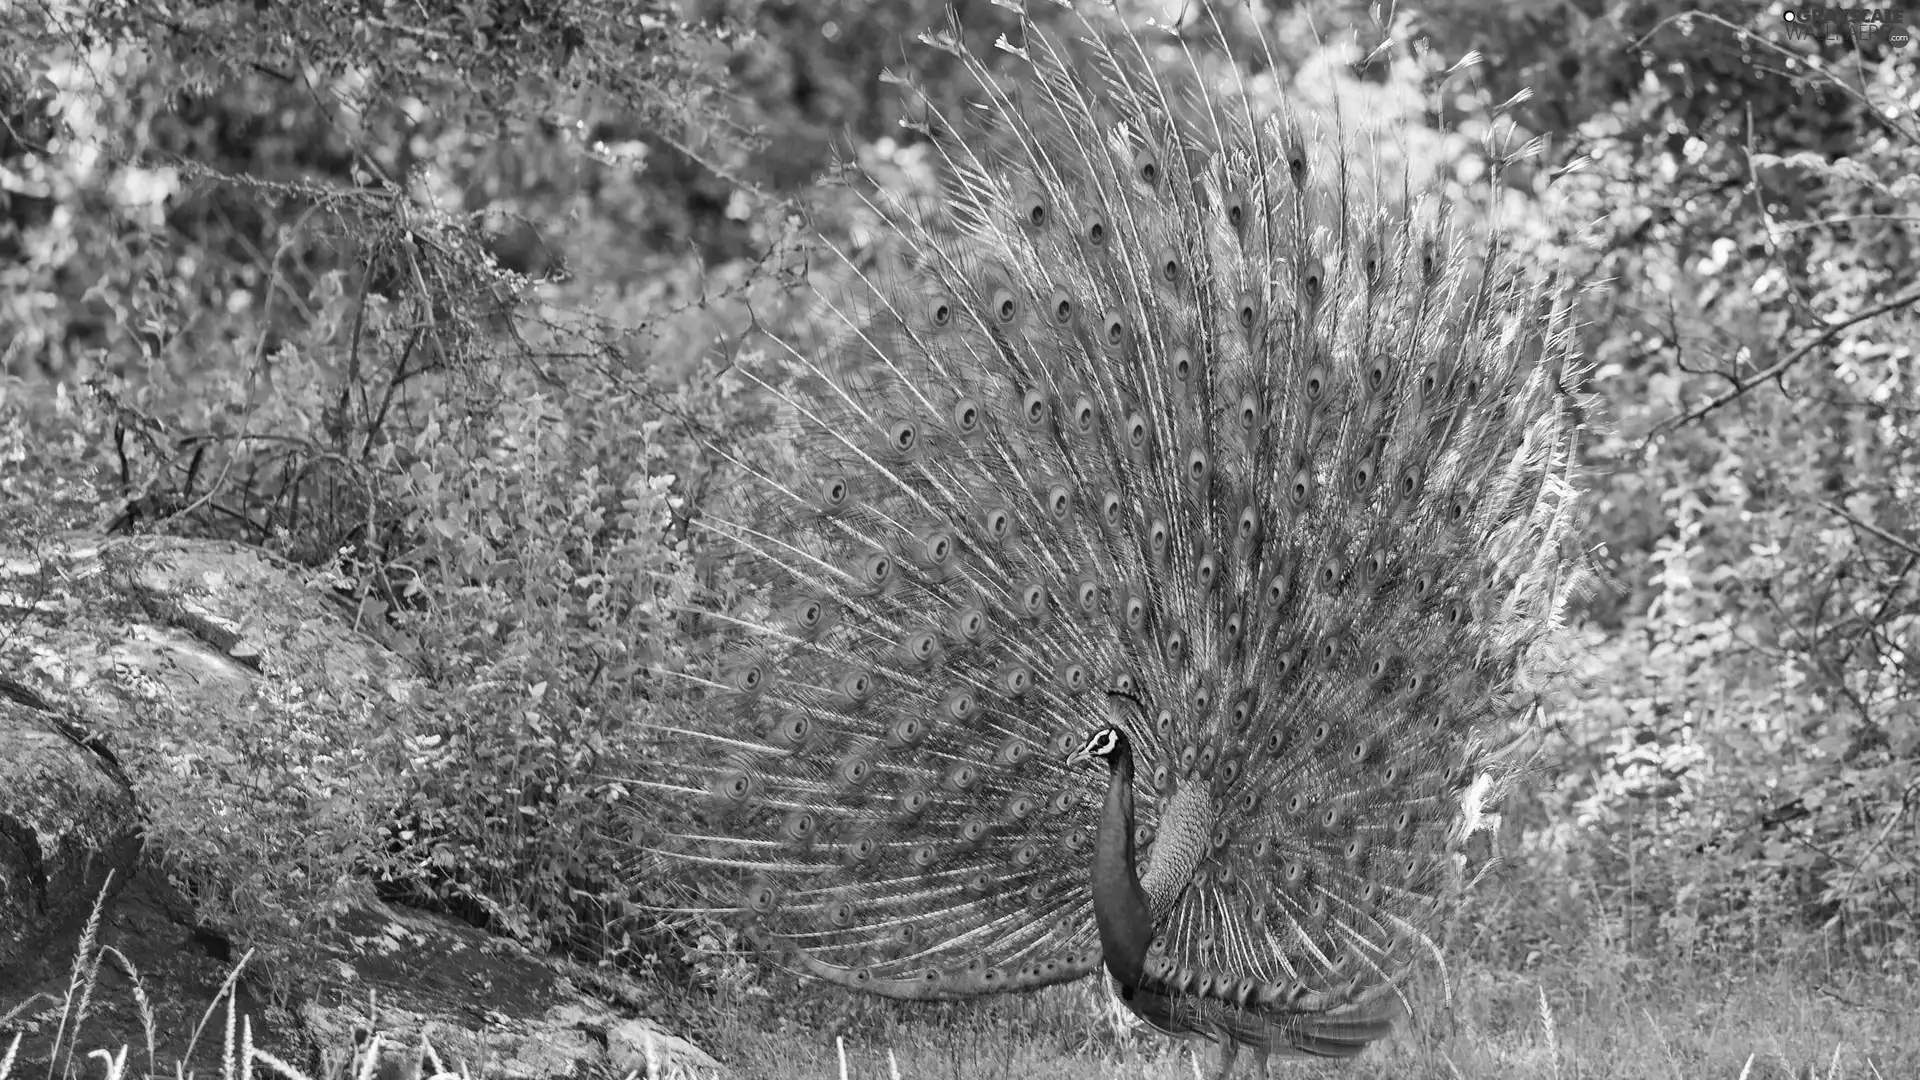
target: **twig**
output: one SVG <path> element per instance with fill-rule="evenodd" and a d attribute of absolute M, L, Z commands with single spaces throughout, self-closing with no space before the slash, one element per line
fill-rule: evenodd
<path fill-rule="evenodd" d="M 1920 557 L 1920 547 L 1858 518 L 1841 507 L 1823 500 L 1813 499 L 1810 501 L 1831 513 L 1843 518 L 1880 539 L 1905 551 L 1911 555 Z"/>
<path fill-rule="evenodd" d="M 1850 872 L 1842 889 L 1843 893 L 1850 892 L 1854 881 L 1865 866 L 1868 859 L 1885 841 L 1912 803 L 1914 794 L 1920 790 L 1920 780 L 1914 780 L 1907 785 L 1902 794 L 1899 804 L 1872 843 L 1861 854 L 1859 859 Z"/>
<path fill-rule="evenodd" d="M 1854 1001 L 1840 994 L 1829 987 L 1821 984 L 1814 984 L 1813 988 L 1815 992 L 1848 1007 L 1890 1014 L 1897 1013 L 1896 1009 L 1889 1007 Z"/>
<path fill-rule="evenodd" d="M 1825 330 L 1785 358 L 1745 381 L 1736 383 L 1733 389 L 1679 417 L 1657 424 L 1649 437 L 1699 419 L 1736 399 L 1761 384 L 1777 378 L 1810 352 L 1829 342 L 1846 328 L 1892 310 L 1920 303 L 1920 290 L 1915 290 L 1835 323 L 1828 324 Z"/>

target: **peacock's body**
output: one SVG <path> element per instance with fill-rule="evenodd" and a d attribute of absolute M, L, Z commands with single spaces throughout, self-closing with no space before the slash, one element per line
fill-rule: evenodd
<path fill-rule="evenodd" d="M 1220 85 L 1177 93 L 1155 76 L 1148 50 L 1181 47 L 1170 37 L 1087 35 L 1095 75 L 1077 75 L 1064 44 L 1031 28 L 1016 49 L 1031 69 L 1015 97 L 948 36 L 938 38 L 980 77 L 987 133 L 931 119 L 949 179 L 937 214 L 873 198 L 912 265 L 858 273 L 860 296 L 820 301 L 839 334 L 817 353 L 775 342 L 775 368 L 755 376 L 781 403 L 801 470 L 775 472 L 740 461 L 752 486 L 728 517 L 701 521 L 777 582 L 766 610 L 728 616 L 735 645 L 710 672 L 697 718 L 670 726 L 658 790 L 684 797 L 656 849 L 736 883 L 708 904 L 738 911 L 795 966 L 848 987 L 927 1000 L 1029 989 L 1107 970 L 1130 1009 L 1166 1032 L 1203 1035 L 1267 1051 L 1347 1056 L 1388 1032 L 1402 1008 L 1402 975 L 1427 951 L 1466 865 L 1457 852 L 1485 797 L 1513 772 L 1505 751 L 1532 708 L 1526 664 L 1564 597 L 1570 422 L 1558 388 L 1569 332 L 1545 285 L 1488 245 L 1451 231 L 1441 201 L 1362 172 L 1335 128 L 1315 128 Z"/>

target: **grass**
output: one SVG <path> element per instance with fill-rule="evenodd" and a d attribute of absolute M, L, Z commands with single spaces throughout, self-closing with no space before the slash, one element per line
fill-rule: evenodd
<path fill-rule="evenodd" d="M 1588 951 L 1575 960 L 1519 972 L 1469 961 L 1451 974 L 1451 1000 L 1437 977 L 1415 988 L 1416 1018 L 1404 1030 L 1350 1063 L 1274 1060 L 1276 1077 L 1340 1076 L 1349 1080 L 1532 1080 L 1693 1080 L 1890 1080 L 1920 1076 L 1920 993 L 1910 983 L 1781 954 L 1766 962 L 1718 957 L 1597 957 Z M 851 1080 L 991 1080 L 1038 1077 L 1054 1080 L 1174 1080 L 1213 1075 L 1218 1053 L 1209 1042 L 1177 1042 L 1137 1027 L 1095 981 L 976 1003 L 915 1007 L 794 984 L 772 989 L 761 979 L 724 979 L 722 992 L 667 991 L 661 1002 L 699 1010 L 687 1034 L 744 1079 L 821 1077 Z M 104 891 L 77 944 L 46 1077 L 191 1077 L 177 1064 L 156 1060 L 152 1003 L 131 960 L 97 941 Z M 245 956 L 231 969 L 224 992 L 208 1007 L 189 1043 L 214 1042 L 222 1080 L 258 1075 L 310 1080 L 300 1069 L 253 1044 L 253 1028 L 231 992 L 248 960 Z M 122 971 L 145 1024 L 145 1047 L 78 1049 L 107 964 Z M 12 1080 L 25 1018 L 53 1015 L 50 1002 L 29 1000 L 0 1013 L 0 1080 Z M 321 1075 L 372 1080 L 376 1057 L 332 1064 Z M 1245 1057 L 1235 1076 L 1252 1075 Z"/>
<path fill-rule="evenodd" d="M 1815 985 L 1790 969 L 1759 977 L 1681 968 L 1658 981 L 1597 992 L 1578 971 L 1541 972 L 1528 978 L 1495 971 L 1457 972 L 1453 1009 L 1433 1009 L 1437 987 L 1423 987 L 1414 1023 L 1352 1062 L 1328 1063 L 1273 1059 L 1272 1076 L 1343 1076 L 1352 1080 L 1436 1080 L 1457 1078 L 1583 1080 L 1723 1077 L 1742 1080 L 1890 1080 L 1920 1076 L 1920 997 L 1911 988 L 1855 976 L 1839 986 Z M 891 1078 L 895 1064 L 903 1080 L 989 1080 L 1042 1077 L 1058 1080 L 1183 1080 L 1196 1074 L 1213 1077 L 1218 1055 L 1210 1042 L 1176 1042 L 1147 1031 L 1101 1033 L 1112 1021 L 1090 982 L 931 1021 L 890 1017 L 877 1032 L 846 1038 L 845 1053 L 850 1078 Z M 741 1077 L 838 1077 L 840 1051 L 834 1041 L 734 1020 L 706 1040 L 706 1049 L 735 1066 Z M 1236 1076 L 1252 1074 L 1244 1056 Z"/>

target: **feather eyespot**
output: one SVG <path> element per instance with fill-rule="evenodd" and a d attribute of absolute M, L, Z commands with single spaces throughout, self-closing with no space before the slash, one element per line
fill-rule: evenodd
<path fill-rule="evenodd" d="M 954 429 L 962 436 L 970 436 L 979 431 L 982 418 L 982 410 L 979 403 L 970 398 L 962 398 L 953 407 L 950 416 Z"/>
<path fill-rule="evenodd" d="M 1252 290 L 1243 290 L 1236 303 L 1235 312 L 1235 320 L 1243 331 L 1253 331 L 1257 321 L 1259 310 L 1258 300 Z"/>
<path fill-rule="evenodd" d="M 1132 163 L 1133 173 L 1142 183 L 1151 188 L 1157 187 L 1161 179 L 1161 167 L 1157 156 L 1151 150 L 1143 149 L 1135 153 Z"/>
<path fill-rule="evenodd" d="M 911 661 L 922 664 L 929 664 L 939 657 L 940 649 L 937 637 L 930 632 L 920 631 L 907 638 L 902 647 L 905 654 Z"/>
<path fill-rule="evenodd" d="M 849 673 L 841 679 L 839 686 L 841 694 L 850 702 L 856 704 L 865 702 L 873 692 L 874 681 L 870 675 L 864 672 L 857 671 Z"/>
<path fill-rule="evenodd" d="M 889 730 L 888 741 L 896 747 L 910 747 L 916 745 L 925 734 L 925 725 L 916 717 L 905 717 L 895 722 Z"/>
<path fill-rule="evenodd" d="M 1366 388 L 1372 393 L 1377 393 L 1386 387 L 1392 371 L 1392 358 L 1384 353 L 1376 353 L 1370 362 L 1365 374 Z"/>
<path fill-rule="evenodd" d="M 851 499 L 851 486 L 847 478 L 842 474 L 835 473 L 823 478 L 819 485 L 820 503 L 824 509 L 835 510 L 845 507 Z"/>
<path fill-rule="evenodd" d="M 797 603 L 793 609 L 793 619 L 797 629 L 804 631 L 811 631 L 819 628 L 826 622 L 828 611 L 820 600 L 808 598 Z"/>
<path fill-rule="evenodd" d="M 894 567 L 891 557 L 883 553 L 873 553 L 866 557 L 861 566 L 860 576 L 866 585 L 874 587 L 882 586 L 892 579 Z"/>
<path fill-rule="evenodd" d="M 1269 609 L 1277 609 L 1286 601 L 1290 593 L 1290 583 L 1287 575 L 1283 572 L 1273 575 L 1269 581 L 1264 594 L 1265 603 Z"/>
<path fill-rule="evenodd" d="M 953 557 L 955 546 L 952 534 L 944 531 L 935 531 L 925 535 L 920 544 L 920 551 L 923 562 L 934 567 L 944 566 Z"/>
<path fill-rule="evenodd" d="M 1202 557 L 1196 567 L 1195 580 L 1199 590 L 1203 594 L 1211 591 L 1217 579 L 1219 568 L 1219 560 L 1214 554 L 1210 553 Z"/>
<path fill-rule="evenodd" d="M 1195 687 L 1189 701 L 1196 715 L 1205 715 L 1213 700 L 1213 690 L 1211 678 L 1203 677 Z"/>
<path fill-rule="evenodd" d="M 969 642 L 976 642 L 984 636 L 986 625 L 986 614 L 978 607 L 970 606 L 956 614 L 953 624 L 956 635 Z"/>
<path fill-rule="evenodd" d="M 1373 460 L 1369 457 L 1363 457 L 1355 465 L 1350 475 L 1351 479 L 1352 489 L 1355 494 L 1365 494 L 1372 486 L 1375 474 L 1375 468 Z"/>
<path fill-rule="evenodd" d="M 992 310 L 995 321 L 1003 326 L 1011 325 L 1019 318 L 1020 306 L 1016 295 L 1008 289 L 999 289 L 992 298 Z"/>
<path fill-rule="evenodd" d="M 955 721 L 964 722 L 971 720 L 978 711 L 978 701 L 970 691 L 960 690 L 952 693 L 944 700 L 943 707 L 946 714 Z"/>
<path fill-rule="evenodd" d="M 1043 585 L 1029 580 L 1020 587 L 1016 601 L 1019 612 L 1028 618 L 1037 618 L 1045 612 L 1047 594 Z"/>
<path fill-rule="evenodd" d="M 1308 402 L 1318 404 L 1325 395 L 1328 383 L 1328 375 L 1324 364 L 1316 362 L 1308 368 L 1303 379 L 1302 388 Z"/>
<path fill-rule="evenodd" d="M 1031 429 L 1041 429 L 1045 427 L 1049 415 L 1045 397 L 1038 390 L 1028 390 L 1022 395 L 1021 406 L 1021 416 L 1026 425 Z"/>
<path fill-rule="evenodd" d="M 1049 297 L 1049 312 L 1053 321 L 1056 326 L 1065 327 L 1071 323 L 1074 315 L 1074 306 L 1071 298 L 1065 289 L 1056 289 Z"/>
<path fill-rule="evenodd" d="M 1319 651 L 1321 662 L 1330 664 L 1341 656 L 1346 644 L 1341 635 L 1337 634 L 1329 634 L 1321 642 Z"/>
<path fill-rule="evenodd" d="M 1259 429 L 1260 411 L 1258 400 L 1250 393 L 1242 394 L 1236 407 L 1236 417 L 1244 434 L 1253 434 Z"/>
<path fill-rule="evenodd" d="M 903 419 L 894 421 L 887 426 L 888 449 L 899 455 L 909 455 L 918 447 L 918 425 L 912 421 Z"/>
<path fill-rule="evenodd" d="M 939 296 L 930 300 L 927 311 L 929 321 L 935 328 L 945 328 L 953 322 L 953 309 L 951 301 L 946 296 Z"/>
<path fill-rule="evenodd" d="M 1396 488 L 1399 497 L 1403 502 L 1412 500 L 1419 492 L 1423 478 L 1423 473 L 1419 465 L 1409 465 L 1401 470 Z"/>
<path fill-rule="evenodd" d="M 1191 486 L 1198 487 L 1203 486 L 1209 478 L 1210 470 L 1210 459 L 1204 447 L 1195 445 L 1187 454 L 1185 465 L 1186 478 Z"/>
<path fill-rule="evenodd" d="M 1368 553 L 1362 568 L 1363 574 L 1366 580 L 1371 583 L 1377 583 L 1385 573 L 1387 565 L 1387 553 L 1382 549 L 1376 548 Z"/>
<path fill-rule="evenodd" d="M 1021 223 L 1029 229 L 1036 231 L 1045 227 L 1049 216 L 1049 209 L 1046 199 L 1037 191 L 1030 191 L 1021 198 L 1018 208 Z"/>
<path fill-rule="evenodd" d="M 1074 400 L 1071 412 L 1072 422 L 1075 429 L 1082 436 L 1092 435 L 1098 415 L 1096 407 L 1089 398 L 1082 396 Z"/>
<path fill-rule="evenodd" d="M 1169 373 L 1175 382 L 1184 387 L 1189 383 L 1192 375 L 1192 353 L 1184 346 L 1178 346 L 1169 354 L 1168 361 Z"/>
<path fill-rule="evenodd" d="M 763 664 L 751 663 L 742 666 L 733 673 L 732 682 L 735 689 L 744 694 L 755 694 L 762 688 L 766 673 Z"/>
<path fill-rule="evenodd" d="M 1179 254 L 1172 246 L 1163 247 L 1158 257 L 1157 266 L 1161 280 L 1168 284 L 1177 284 L 1180 280 L 1183 267 Z"/>
<path fill-rule="evenodd" d="M 1096 214 L 1089 214 L 1082 222 L 1081 236 L 1084 242 L 1090 247 L 1096 249 L 1104 248 L 1108 237 L 1108 227 L 1103 216 Z"/>
<path fill-rule="evenodd" d="M 1013 532 L 1013 518 L 1005 507 L 989 507 L 981 516 L 981 526 L 990 541 L 996 543 L 1004 542 Z"/>
<path fill-rule="evenodd" d="M 1248 220 L 1248 201 L 1244 192 L 1236 188 L 1228 191 L 1224 203 L 1225 216 L 1230 226 L 1237 231 L 1243 229 Z"/>
<path fill-rule="evenodd" d="M 782 833 L 792 841 L 805 841 L 815 833 L 817 826 L 817 818 L 811 811 L 798 810 L 790 813 L 783 824 Z"/>
<path fill-rule="evenodd" d="M 1253 700 L 1250 692 L 1244 692 L 1236 698 L 1231 711 L 1232 725 L 1237 729 L 1244 728 L 1251 720 L 1253 712 Z"/>
<path fill-rule="evenodd" d="M 1308 177 L 1309 165 L 1304 139 L 1298 131 L 1289 131 L 1285 138 L 1285 149 L 1289 174 L 1296 188 L 1304 188 Z"/>
<path fill-rule="evenodd" d="M 1082 579 L 1076 587 L 1076 599 L 1079 607 L 1083 613 L 1091 613 L 1095 608 L 1098 602 L 1099 592 L 1097 583 L 1091 579 Z"/>
<path fill-rule="evenodd" d="M 1310 256 L 1305 261 L 1301 269 L 1301 285 L 1302 295 L 1309 307 L 1317 307 L 1322 297 L 1325 285 L 1324 263 L 1316 256 Z"/>
<path fill-rule="evenodd" d="M 1288 490 L 1289 498 L 1296 508 L 1302 507 L 1311 499 L 1313 492 L 1313 477 L 1311 471 L 1303 467 L 1297 470 L 1291 480 Z"/>
<path fill-rule="evenodd" d="M 771 735 L 772 740 L 790 749 L 799 748 L 807 742 L 812 730 L 812 720 L 803 713 L 791 713 L 780 719 L 773 728 Z"/>
<path fill-rule="evenodd" d="M 1262 529 L 1262 523 L 1257 504 L 1250 502 L 1241 512 L 1236 522 L 1235 531 L 1236 543 L 1241 547 L 1250 547 L 1259 541 Z"/>
<path fill-rule="evenodd" d="M 1048 514 L 1057 522 L 1064 522 L 1071 511 L 1071 492 L 1064 484 L 1054 484 L 1049 487 L 1046 497 L 1046 506 Z"/>
<path fill-rule="evenodd" d="M 872 774 L 872 766 L 863 757 L 854 756 L 841 763 L 838 772 L 840 779 L 849 786 L 860 786 Z"/>

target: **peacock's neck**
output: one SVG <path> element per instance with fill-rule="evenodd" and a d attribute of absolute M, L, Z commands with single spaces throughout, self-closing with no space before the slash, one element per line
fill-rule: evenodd
<path fill-rule="evenodd" d="M 1123 986 L 1134 987 L 1143 984 L 1145 959 L 1153 934 L 1152 915 L 1137 872 L 1133 819 L 1133 764 L 1130 751 L 1125 751 L 1114 761 L 1097 833 L 1092 872 L 1093 905 L 1106 967 Z"/>

